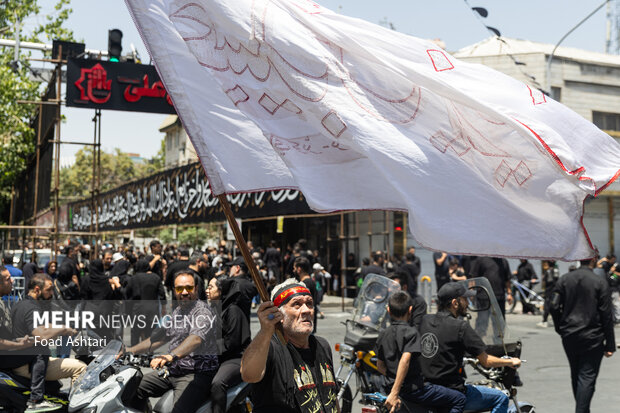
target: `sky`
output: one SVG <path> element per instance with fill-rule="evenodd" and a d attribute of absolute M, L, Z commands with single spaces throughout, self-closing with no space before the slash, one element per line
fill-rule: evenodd
<path fill-rule="evenodd" d="M 469 7 L 485 7 L 489 13 L 484 23 L 499 30 L 503 36 L 555 44 L 575 25 L 601 4 L 601 0 L 568 1 L 564 0 L 485 0 L 434 0 L 430 1 L 410 0 L 388 0 L 378 1 L 356 0 L 324 0 L 317 3 L 340 13 L 375 23 L 390 22 L 397 31 L 421 38 L 443 40 L 448 51 L 453 51 L 478 42 L 491 35 Z M 130 44 L 134 44 L 140 55 L 143 63 L 149 63 L 150 59 L 123 0 L 72 0 L 73 12 L 66 25 L 73 30 L 76 39 L 84 41 L 87 49 L 107 50 L 107 34 L 109 29 L 120 29 L 123 33 L 123 54 L 130 50 Z M 167 115 L 130 112 L 102 111 L 102 146 L 106 152 L 118 147 L 124 152 L 138 153 L 142 156 L 148 158 L 156 154 L 164 135 L 157 130 Z M 606 25 L 606 8 L 603 7 L 564 41 L 562 45 L 600 52 L 605 51 Z M 61 127 L 62 140 L 77 141 L 92 141 L 94 109 L 62 108 L 67 120 Z M 79 147 L 75 145 L 63 145 L 61 156 L 63 165 L 69 164 Z M 40 0 L 43 7 L 41 15 L 24 24 L 32 24 L 51 11 L 52 0 Z M 613 7 L 620 7 L 615 4 L 618 0 L 612 0 Z"/>

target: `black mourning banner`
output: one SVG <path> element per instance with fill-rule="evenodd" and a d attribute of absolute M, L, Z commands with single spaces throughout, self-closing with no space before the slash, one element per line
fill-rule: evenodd
<path fill-rule="evenodd" d="M 66 106 L 75 107 L 129 111 L 176 114 L 175 110 L 154 66 L 137 64 L 84 59 L 69 58 L 67 65 L 67 83 Z"/>
<path fill-rule="evenodd" d="M 98 203 L 98 219 L 100 231 L 120 230 L 178 224 L 187 224 L 224 221 L 225 217 L 216 196 L 212 194 L 202 167 L 198 162 L 159 173 L 101 194 Z M 242 219 L 286 215 L 307 214 L 314 213 L 307 204 L 301 192 L 294 190 L 276 190 L 263 192 L 228 195 L 227 197 L 236 218 Z M 72 231 L 81 231 L 90 230 L 91 221 L 94 217 L 90 198 L 69 204 L 69 226 Z"/>
<path fill-rule="evenodd" d="M 29 161 L 26 169 L 21 175 L 15 188 L 13 212 L 13 223 L 20 222 L 32 218 L 34 214 L 50 206 L 50 196 L 53 160 L 53 141 L 55 134 L 55 121 L 58 111 L 57 105 L 40 105 L 35 117 L 31 120 L 30 125 L 36 131 L 36 136 L 40 135 L 41 141 L 37 183 L 37 169 L 36 156 L 33 154 Z M 55 71 L 48 85 L 47 90 L 40 100 L 47 101 L 56 99 L 56 80 Z M 37 211 L 34 211 L 35 190 L 37 194 Z"/>

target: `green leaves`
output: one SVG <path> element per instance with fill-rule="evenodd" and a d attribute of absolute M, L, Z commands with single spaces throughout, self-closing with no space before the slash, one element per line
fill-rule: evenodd
<path fill-rule="evenodd" d="M 0 49 L 0 210 L 7 208 L 10 198 L 10 192 L 12 184 L 23 185 L 18 180 L 35 151 L 36 135 L 30 121 L 36 117 L 37 105 L 18 104 L 19 100 L 34 101 L 39 99 L 46 86 L 32 76 L 30 69 L 31 65 L 27 58 L 31 56 L 31 52 L 23 49 L 19 51 L 19 68 L 15 73 L 10 66 L 14 58 L 14 48 L 5 47 Z M 70 0 L 58 0 L 54 6 L 54 12 L 43 22 L 33 28 L 29 25 L 20 24 L 20 41 L 50 43 L 52 39 L 73 40 L 72 31 L 63 27 L 72 10 L 68 7 Z M 2 33 L 3 38 L 14 39 L 16 23 L 36 21 L 36 17 L 42 12 L 38 0 L 4 0 L 0 6 L 0 28 L 7 28 Z"/>
<path fill-rule="evenodd" d="M 104 192 L 129 182 L 155 173 L 163 169 L 163 154 L 161 150 L 155 157 L 143 163 L 137 163 L 116 147 L 111 154 L 101 150 L 101 175 L 100 192 Z M 91 192 L 93 172 L 93 151 L 92 146 L 78 150 L 75 156 L 75 162 L 72 166 L 62 169 L 60 175 L 60 197 L 84 197 L 91 196 Z"/>

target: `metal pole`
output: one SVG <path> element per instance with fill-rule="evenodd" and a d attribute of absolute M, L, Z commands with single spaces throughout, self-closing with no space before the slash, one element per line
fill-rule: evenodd
<path fill-rule="evenodd" d="M 18 47 L 22 49 L 38 50 L 45 51 L 50 51 L 53 49 L 53 45 L 40 43 L 26 42 L 21 41 L 17 43 L 15 40 L 5 39 L 0 39 L 0 47 Z M 85 49 L 85 54 L 98 55 L 104 57 L 108 56 L 108 51 L 106 50 Z"/>
<path fill-rule="evenodd" d="M 98 129 L 97 134 L 97 144 L 96 148 L 97 158 L 97 174 L 96 197 L 95 220 L 95 235 L 97 241 L 100 238 L 99 232 L 98 215 L 98 206 L 99 196 L 101 188 L 101 122 L 102 124 L 101 115 L 101 110 L 97 108 L 97 113 L 98 121 L 97 125 Z M 97 242 L 96 241 L 94 249 L 98 257 Z"/>
<path fill-rule="evenodd" d="M 52 259 L 56 259 L 56 253 L 58 244 L 59 232 L 59 178 L 60 168 L 59 164 L 60 160 L 60 145 L 61 113 L 61 102 L 60 104 L 62 73 L 62 45 L 60 45 L 58 49 L 58 55 L 56 68 L 57 74 L 57 97 L 59 101 L 57 105 L 56 132 L 56 141 L 58 141 L 55 145 L 55 168 L 56 170 L 54 194 L 54 226 L 53 249 L 51 255 Z"/>
<path fill-rule="evenodd" d="M 54 226 L 46 226 L 26 225 L 0 225 L 0 230 L 5 229 L 23 229 L 25 230 L 30 229 L 34 229 L 53 230 Z"/>
<path fill-rule="evenodd" d="M 551 64 L 556 50 L 563 41 L 576 29 L 593 15 L 611 0 L 606 0 L 601 4 L 571 29 L 559 40 L 552 51 L 551 55 L 549 56 L 546 68 L 546 80 L 545 78 L 546 86 L 546 91 L 549 96 L 551 96 L 551 78 L 550 80 L 551 72 Z"/>
<path fill-rule="evenodd" d="M 91 216 L 89 230 L 93 235 L 91 239 L 93 242 L 93 249 L 91 253 L 91 259 L 96 259 L 96 251 L 97 240 L 93 230 L 94 220 L 94 216 L 97 205 L 96 204 L 96 178 L 97 174 L 96 161 L 97 135 L 97 109 L 95 115 L 92 120 L 94 126 L 93 135 L 92 158 L 92 171 L 91 194 Z"/>
<path fill-rule="evenodd" d="M 14 209 L 15 191 L 15 186 L 13 185 L 11 189 L 11 199 L 10 210 L 9 221 L 9 225 L 13 224 Z M 11 237 L 11 233 L 10 230 L 7 237 L 9 246 L 10 246 Z"/>
<path fill-rule="evenodd" d="M 243 236 L 235 218 L 225 194 L 217 195 L 218 199 L 236 240 L 254 283 L 258 291 L 260 297 L 263 302 L 270 301 L 269 296 L 252 258 L 246 242 Z M 282 344 L 286 344 L 280 327 L 276 329 L 276 333 Z"/>
<path fill-rule="evenodd" d="M 614 231 L 615 233 L 614 222 L 614 213 L 613 196 L 607 197 L 608 204 L 609 234 L 609 251 L 614 253 L 615 249 L 615 236 Z"/>
<path fill-rule="evenodd" d="M 355 254 L 357 261 L 357 263 L 361 263 L 360 251 L 359 220 L 359 212 L 357 211 L 355 212 L 351 212 L 356 215 L 355 216 Z"/>
<path fill-rule="evenodd" d="M 407 244 L 408 238 L 408 212 L 403 212 L 403 230 L 404 234 L 403 239 L 403 255 L 407 254 L 407 250 L 408 242 Z"/>
<path fill-rule="evenodd" d="M 373 227 L 372 215 L 372 211 L 368 211 L 368 232 L 367 232 L 369 239 L 369 257 L 372 256 L 372 238 L 373 230 L 372 225 Z"/>
<path fill-rule="evenodd" d="M 390 250 L 389 233 L 390 235 L 388 223 L 389 217 L 389 212 L 385 210 L 384 215 L 384 243 L 386 255 L 386 259 L 388 259 L 391 257 Z"/>
<path fill-rule="evenodd" d="M 344 227 L 344 213 L 340 213 L 340 232 L 339 239 L 341 243 L 341 305 L 343 313 L 345 309 L 345 302 L 344 300 L 347 286 L 346 285 L 346 249 Z"/>
<path fill-rule="evenodd" d="M 38 205 L 39 178 L 40 149 L 41 147 L 41 134 L 43 111 L 43 105 L 39 105 L 38 123 L 37 134 L 36 155 L 35 178 L 35 187 L 33 207 L 33 224 L 36 225 L 36 221 Z M 33 232 L 33 249 L 36 245 L 36 229 Z"/>

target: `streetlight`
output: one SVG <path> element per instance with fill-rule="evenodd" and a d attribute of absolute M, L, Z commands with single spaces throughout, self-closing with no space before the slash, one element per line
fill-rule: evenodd
<path fill-rule="evenodd" d="M 563 41 L 575 30 L 582 24 L 597 12 L 605 5 L 610 2 L 610 0 L 606 0 L 589 14 L 570 30 L 558 41 L 549 57 L 546 68 L 546 77 L 545 81 L 546 85 L 546 92 L 548 96 L 551 96 L 551 78 L 550 80 L 551 72 L 551 64 L 556 50 Z"/>

